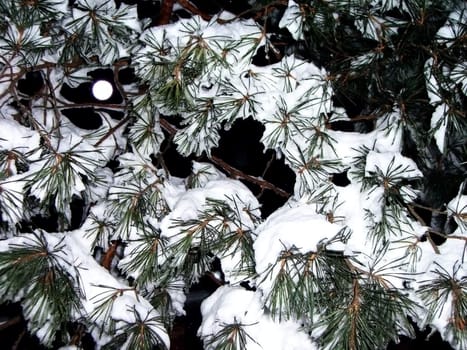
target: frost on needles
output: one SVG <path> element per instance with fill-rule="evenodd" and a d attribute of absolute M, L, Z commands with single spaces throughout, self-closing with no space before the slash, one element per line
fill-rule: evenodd
<path fill-rule="evenodd" d="M 243 1 L 246 11 L 225 5 L 219 12 L 199 7 L 199 1 L 161 1 L 159 26 L 134 5 L 106 0 L 46 0 L 26 1 L 0 0 L 0 119 L 0 301 L 20 303 L 27 327 L 46 347 L 80 348 L 83 334 L 91 335 L 97 349 L 168 349 L 175 318 L 184 314 L 187 291 L 207 275 L 220 286 L 201 305 L 202 322 L 197 332 L 205 349 L 381 349 L 402 336 L 414 337 L 414 326 L 436 330 L 455 350 L 467 348 L 467 265 L 465 260 L 467 229 L 465 102 L 467 92 L 465 36 L 466 5 L 460 1 L 379 0 L 313 1 Z M 226 130 L 249 117 L 264 127 L 260 142 L 295 173 L 295 183 L 291 194 L 266 178 L 237 169 L 213 154 Z M 184 178 L 172 175 L 165 158 L 171 142 L 181 156 L 193 159 L 191 174 Z M 262 215 L 262 193 L 266 190 L 283 197 L 283 203 L 269 216 Z M 78 109 L 80 119 L 99 118 L 95 128 L 85 128 L 65 112 Z M 90 95 L 94 82 L 102 80 L 109 91 L 105 99 Z M 337 184 L 336 174 L 346 174 L 348 185 Z M 66 93 L 70 89 L 89 92 L 85 97 Z M 44 227 L 37 218 L 52 220 L 51 228 Z M 128 71 L 133 75 L 129 82 L 122 78 Z"/>

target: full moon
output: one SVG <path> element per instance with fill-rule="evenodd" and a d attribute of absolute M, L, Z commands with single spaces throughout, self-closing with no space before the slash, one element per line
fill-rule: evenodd
<path fill-rule="evenodd" d="M 95 98 L 101 101 L 104 101 L 110 98 L 113 92 L 113 87 L 111 83 L 106 80 L 98 80 L 93 84 L 92 89 L 92 93 Z"/>

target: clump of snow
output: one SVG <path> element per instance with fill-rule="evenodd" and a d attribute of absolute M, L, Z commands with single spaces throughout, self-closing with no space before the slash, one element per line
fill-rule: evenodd
<path fill-rule="evenodd" d="M 449 213 L 454 219 L 459 227 L 460 230 L 467 232 L 467 196 L 462 193 L 467 183 L 465 181 L 461 186 L 458 195 L 450 201 L 447 205 L 447 209 Z"/>
<path fill-rule="evenodd" d="M 457 38 L 462 31 L 462 27 L 467 21 L 467 16 L 466 7 L 465 3 L 459 3 L 455 8 L 450 14 L 445 24 L 440 28 L 436 34 L 439 42 L 446 44 L 447 47 L 451 47 L 454 42 L 453 39 Z"/>
<path fill-rule="evenodd" d="M 268 275 L 267 270 L 278 261 L 282 252 L 292 249 L 297 249 L 298 252 L 303 253 L 316 252 L 319 245 L 323 244 L 335 237 L 344 228 L 337 224 L 331 223 L 327 220 L 325 215 L 317 214 L 315 205 L 302 204 L 295 207 L 284 206 L 269 216 L 266 221 L 256 228 L 257 237 L 253 245 L 255 254 L 256 269 L 259 275 L 259 279 L 261 283 L 260 287 L 265 295 L 269 294 L 275 277 L 275 273 Z M 341 251 L 345 251 L 345 244 L 334 245 L 334 249 Z"/>
<path fill-rule="evenodd" d="M 432 281 L 440 278 L 440 271 L 444 276 L 449 275 L 452 279 L 458 283 L 467 276 L 467 265 L 461 258 L 465 253 L 465 246 L 456 239 L 449 239 L 439 247 L 439 254 L 433 254 L 430 256 L 432 260 L 431 264 L 422 273 L 415 275 L 415 288 L 417 289 L 424 285 L 430 285 Z M 448 290 L 444 287 L 443 289 L 446 299 L 438 300 L 432 300 L 436 303 L 441 303 L 442 307 L 435 312 L 428 313 L 424 310 L 420 315 L 419 324 L 422 326 L 429 325 L 439 332 L 442 336 L 444 340 L 448 341 L 454 348 L 459 349 L 458 342 L 452 333 L 452 329 L 450 329 L 454 315 L 453 296 L 453 291 Z M 416 295 L 414 299 L 422 305 L 426 304 Z M 467 233 L 461 235 L 467 239 Z"/>
<path fill-rule="evenodd" d="M 24 189 L 25 181 L 21 175 L 13 175 L 4 180 L 0 180 L 0 206 L 2 214 L 2 219 L 14 225 L 19 222 L 22 218 L 24 214 Z"/>
<path fill-rule="evenodd" d="M 367 156 L 366 160 L 365 171 L 366 176 L 369 176 L 375 173 L 380 172 L 388 175 L 388 179 L 395 176 L 399 178 L 413 178 L 420 177 L 423 175 L 413 160 L 407 157 L 402 156 L 400 153 L 370 151 Z"/>
<path fill-rule="evenodd" d="M 215 180 L 219 180 L 226 179 L 226 175 L 219 171 L 216 167 L 209 163 L 197 162 L 192 162 L 192 175 L 188 179 L 189 184 L 193 187 L 202 187 L 206 186 L 208 182 Z"/>
<path fill-rule="evenodd" d="M 36 132 L 17 123 L 16 121 L 8 119 L 0 119 L 0 150 L 6 150 L 8 151 L 15 150 L 24 154 L 25 153 L 32 151 L 39 147 L 40 137 L 39 133 Z"/>
<path fill-rule="evenodd" d="M 252 194 L 247 187 L 237 180 L 226 179 L 224 180 L 216 180 L 208 182 L 203 188 L 195 188 L 182 192 L 178 199 L 173 205 L 172 210 L 161 222 L 161 228 L 163 235 L 171 240 L 176 240 L 180 233 L 180 229 L 173 226 L 173 220 L 182 220 L 186 221 L 198 217 L 199 213 L 205 209 L 207 199 L 222 200 L 232 203 L 232 199 L 237 197 L 242 199 L 243 204 L 248 207 L 259 216 L 259 204 L 257 200 Z M 251 221 L 250 216 L 245 212 L 241 212 L 241 222 L 247 222 Z"/>
<path fill-rule="evenodd" d="M 316 348 L 307 334 L 300 330 L 301 326 L 298 322 L 289 321 L 279 323 L 272 320 L 268 314 L 264 311 L 259 292 L 249 291 L 241 287 L 225 285 L 217 289 L 211 296 L 204 300 L 201 306 L 201 313 L 203 318 L 202 323 L 198 331 L 198 335 L 203 339 L 205 345 L 205 349 L 210 350 L 216 349 L 220 346 L 219 342 L 210 343 L 214 337 L 227 325 L 239 324 L 246 333 L 246 348 L 250 350 L 270 349 L 279 350 L 315 350 Z"/>
<path fill-rule="evenodd" d="M 251 230 L 256 226 L 252 218 L 260 216 L 258 201 L 247 187 L 237 180 L 225 179 L 222 178 L 209 181 L 202 187 L 194 188 L 178 192 L 179 194 L 177 200 L 171 200 L 169 204 L 172 210 L 168 215 L 163 218 L 160 224 L 161 236 L 167 238 L 169 245 L 177 245 L 188 236 L 188 231 L 176 223 L 187 222 L 191 220 L 198 220 L 204 211 L 209 209 L 215 201 L 219 201 L 224 202 L 227 206 L 233 210 L 231 214 L 235 222 L 240 222 L 242 227 L 237 227 L 233 222 L 228 224 L 229 229 L 233 231 L 240 229 Z M 221 262 L 222 268 L 226 279 L 232 283 L 241 282 L 244 277 L 241 273 L 237 275 L 239 266 L 241 266 L 242 254 L 241 249 L 231 249 L 221 252 L 216 252 Z M 209 237 L 206 239 L 221 239 L 223 223 L 224 217 L 217 215 L 212 215 L 206 223 L 212 232 L 213 228 L 218 227 L 217 237 Z M 195 234 L 189 238 L 191 247 L 196 249 L 201 242 L 202 237 Z M 173 195 L 178 191 L 172 191 Z"/>
<path fill-rule="evenodd" d="M 435 108 L 430 122 L 430 126 L 433 131 L 433 136 L 440 151 L 444 153 L 445 140 L 447 124 L 448 124 L 447 112 L 450 108 L 443 101 L 439 92 L 440 85 L 436 76 L 434 73 L 434 60 L 430 58 L 425 64 L 425 77 L 428 87 L 427 91 L 430 102 Z"/>
<path fill-rule="evenodd" d="M 303 40 L 304 36 L 303 31 L 304 21 L 304 17 L 298 4 L 294 0 L 289 0 L 288 6 L 281 19 L 279 23 L 279 28 L 287 28 L 287 29 L 295 40 Z"/>
<path fill-rule="evenodd" d="M 176 315 L 185 315 L 186 313 L 184 307 L 187 297 L 184 291 L 185 283 L 182 278 L 177 278 L 169 283 L 166 289 L 168 294 L 170 295 L 171 305 Z"/>

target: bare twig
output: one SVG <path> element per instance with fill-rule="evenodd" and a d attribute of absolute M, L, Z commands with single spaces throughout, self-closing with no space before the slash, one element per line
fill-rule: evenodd
<path fill-rule="evenodd" d="M 284 190 L 265 180 L 257 177 L 246 174 L 240 170 L 233 167 L 221 159 L 215 156 L 211 156 L 211 161 L 229 173 L 232 177 L 245 180 L 249 182 L 257 185 L 263 189 L 267 189 L 272 191 L 282 197 L 289 198 L 290 194 Z"/>
<path fill-rule="evenodd" d="M 263 178 L 265 177 L 267 173 L 274 161 L 276 157 L 276 156 L 273 152 L 272 155 L 270 159 L 268 161 L 261 176 L 261 178 Z M 260 199 L 263 194 L 265 189 L 263 187 L 261 191 L 257 196 L 256 196 L 258 200 Z"/>
<path fill-rule="evenodd" d="M 429 234 L 427 235 L 426 236 L 427 240 L 428 240 L 432 247 L 435 253 L 439 255 L 440 254 L 441 254 L 439 249 L 438 247 L 433 240 Z"/>
<path fill-rule="evenodd" d="M 448 234 L 434 230 L 434 229 L 429 228 L 428 231 L 429 232 L 434 234 L 440 237 L 447 239 L 455 239 L 462 240 L 467 242 L 467 237 L 465 236 L 454 235 Z"/>
<path fill-rule="evenodd" d="M 1 331 L 11 326 L 18 324 L 22 320 L 21 316 L 16 316 L 12 318 L 11 318 L 6 321 L 2 323 L 0 323 L 0 331 Z"/>
<path fill-rule="evenodd" d="M 266 180 L 247 174 L 240 170 L 230 165 L 221 159 L 211 155 L 210 159 L 212 162 L 220 167 L 234 178 L 241 179 L 257 185 L 261 188 L 270 190 L 282 197 L 286 198 L 290 198 L 290 193 L 280 188 Z M 163 128 L 172 135 L 176 133 L 178 129 L 166 120 L 160 117 L 160 123 Z"/>
<path fill-rule="evenodd" d="M 117 130 L 128 122 L 131 118 L 128 114 L 126 117 L 121 120 L 114 126 L 110 128 L 108 132 L 95 143 L 94 146 L 97 147 L 109 137 L 114 134 Z"/>

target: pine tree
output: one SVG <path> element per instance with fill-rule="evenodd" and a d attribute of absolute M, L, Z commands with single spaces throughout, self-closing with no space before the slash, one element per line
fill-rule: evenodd
<path fill-rule="evenodd" d="M 149 1 L 75 0 L 0 1 L 0 144 L 0 303 L 20 303 L 27 328 L 45 347 L 83 348 L 84 336 L 92 337 L 96 349 L 168 349 L 175 319 L 185 313 L 184 304 L 190 288 L 207 276 L 220 287 L 201 304 L 202 323 L 197 333 L 206 349 L 384 349 L 392 341 L 415 336 L 414 327 L 435 329 L 455 349 L 467 349 L 467 265 L 466 122 L 467 80 L 466 39 L 467 6 L 458 0 L 401 0 L 157 1 L 152 13 L 144 10 Z M 219 148 L 229 131 L 246 122 L 261 126 L 260 145 L 271 158 L 257 175 L 230 163 Z M 191 161 L 190 173 L 180 176 L 171 165 L 175 156 Z M 280 162 L 292 176 L 282 182 L 272 175 Z M 232 148 L 248 150 L 249 141 L 240 135 Z M 17 318 L 0 323 L 0 330 L 8 328 Z M 268 212 L 272 196 L 281 202 Z"/>

